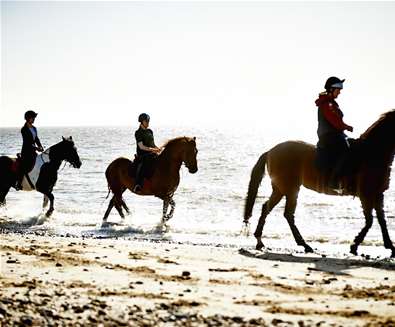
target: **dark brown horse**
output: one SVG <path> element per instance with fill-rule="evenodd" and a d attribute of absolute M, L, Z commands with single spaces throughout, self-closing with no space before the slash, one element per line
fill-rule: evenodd
<path fill-rule="evenodd" d="M 197 159 L 196 138 L 180 137 L 168 141 L 163 150 L 157 159 L 155 171 L 150 179 L 145 181 L 143 189 L 137 195 L 153 195 L 163 200 L 163 207 L 162 224 L 172 218 L 175 207 L 173 196 L 179 184 L 180 178 L 179 171 L 183 162 L 191 174 L 198 172 Z M 131 175 L 131 168 L 132 162 L 126 158 L 116 158 L 108 167 L 105 173 L 109 189 L 114 194 L 103 217 L 103 225 L 105 226 L 109 214 L 114 205 L 122 218 L 124 218 L 122 207 L 128 212 L 130 212 L 122 197 L 122 195 L 126 189 L 132 191 L 135 184 L 134 176 Z M 167 213 L 170 204 L 171 210 Z"/>
<path fill-rule="evenodd" d="M 297 244 L 304 247 L 306 252 L 313 252 L 312 248 L 306 243 L 295 224 L 294 213 L 296 208 L 298 193 L 301 185 L 317 192 L 333 195 L 338 195 L 328 188 L 326 178 L 317 169 L 315 163 L 316 149 L 313 145 L 298 141 L 288 141 L 277 145 L 261 156 L 252 170 L 245 207 L 244 220 L 246 224 L 251 216 L 258 189 L 264 175 L 266 165 L 272 184 L 272 193 L 267 202 L 263 204 L 260 218 L 254 235 L 257 240 L 256 248 L 260 249 L 264 246 L 261 239 L 266 217 L 285 195 L 286 201 L 284 215 L 289 225 Z M 372 225 L 373 219 L 372 210 L 376 211 L 378 221 L 382 232 L 385 248 L 392 250 L 391 256 L 395 258 L 395 248 L 392 243 L 387 228 L 384 212 L 384 192 L 388 189 L 392 164 L 395 151 L 395 109 L 384 114 L 354 142 L 354 148 L 359 149 L 355 153 L 357 167 L 353 173 L 343 179 L 347 190 L 341 195 L 350 195 L 359 197 L 361 202 L 365 219 L 365 225 L 355 238 L 351 248 L 351 253 L 357 255 L 357 249 Z"/>

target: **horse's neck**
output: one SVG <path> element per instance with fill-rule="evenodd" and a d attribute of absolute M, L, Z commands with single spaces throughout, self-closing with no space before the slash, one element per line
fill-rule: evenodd
<path fill-rule="evenodd" d="M 170 172 L 177 172 L 180 170 L 182 163 L 182 159 L 181 154 L 177 153 L 176 153 L 170 149 L 168 150 L 165 149 L 159 157 L 158 159 L 159 161 L 159 165 L 166 169 Z"/>
<path fill-rule="evenodd" d="M 60 157 L 60 152 L 57 145 L 54 145 L 47 150 L 48 152 L 49 157 L 51 166 L 55 169 L 57 170 L 59 169 L 61 164 L 64 159 Z"/>

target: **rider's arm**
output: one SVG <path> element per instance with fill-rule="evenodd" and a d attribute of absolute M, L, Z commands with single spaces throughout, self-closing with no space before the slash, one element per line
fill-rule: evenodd
<path fill-rule="evenodd" d="M 41 151 L 43 151 L 43 148 L 41 143 L 38 137 L 39 136 L 36 136 L 35 141 L 36 145 L 38 146 L 38 150 Z"/>
<path fill-rule="evenodd" d="M 143 142 L 139 142 L 137 143 L 140 149 L 145 151 L 154 152 L 155 152 L 156 149 L 154 148 L 148 147 L 143 144 Z"/>
<path fill-rule="evenodd" d="M 353 129 L 348 125 L 344 123 L 341 117 L 337 114 L 336 109 L 334 105 L 330 103 L 324 103 L 320 108 L 325 118 L 332 126 L 341 131 Z"/>

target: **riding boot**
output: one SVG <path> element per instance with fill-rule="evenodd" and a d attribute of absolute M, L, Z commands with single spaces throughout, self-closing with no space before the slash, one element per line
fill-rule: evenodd
<path fill-rule="evenodd" d="M 136 171 L 135 185 L 133 191 L 133 192 L 137 192 L 136 193 L 141 191 L 143 187 L 143 183 L 144 179 L 142 165 L 143 167 L 143 162 L 139 162 Z"/>

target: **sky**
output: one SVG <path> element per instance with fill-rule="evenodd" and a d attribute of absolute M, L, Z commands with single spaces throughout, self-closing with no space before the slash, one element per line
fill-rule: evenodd
<path fill-rule="evenodd" d="M 314 102 L 328 77 L 333 75 L 346 79 L 343 91 L 338 100 L 346 122 L 354 127 L 356 136 L 363 132 L 380 114 L 395 107 L 395 2 L 117 2 L 107 1 L 41 2 L 1 1 L 1 92 L 0 127 L 23 125 L 23 113 L 29 109 L 39 112 L 35 126 L 137 125 L 137 115 L 144 111 L 151 115 L 151 126 L 215 126 L 219 128 L 244 129 L 257 128 L 262 131 L 310 139 L 315 137 L 317 122 L 317 111 Z"/>

